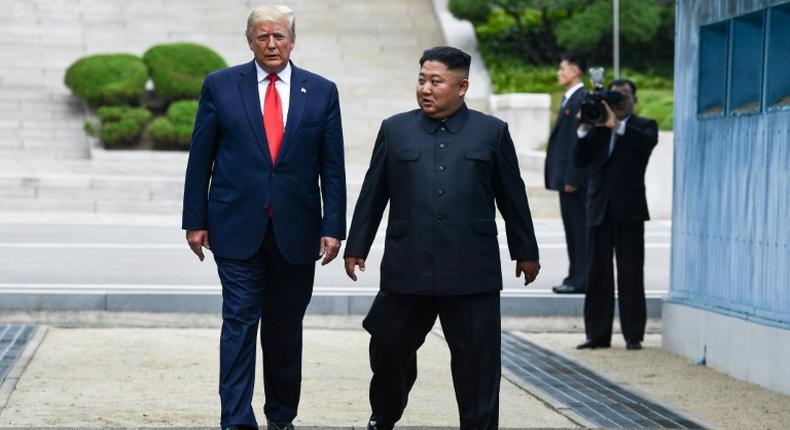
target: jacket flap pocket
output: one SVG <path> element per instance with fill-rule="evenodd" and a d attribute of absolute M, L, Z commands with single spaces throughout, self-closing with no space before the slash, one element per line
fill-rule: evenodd
<path fill-rule="evenodd" d="M 464 152 L 465 159 L 485 161 L 488 162 L 492 161 L 492 154 L 490 150 L 484 149 L 465 149 Z"/>
<path fill-rule="evenodd" d="M 235 191 L 219 188 L 214 187 L 210 189 L 209 196 L 209 200 L 229 203 L 234 201 L 238 195 Z"/>
<path fill-rule="evenodd" d="M 403 220 L 401 221 L 393 221 L 389 222 L 386 231 L 386 237 L 400 237 L 406 235 L 408 227 L 408 220 Z"/>
<path fill-rule="evenodd" d="M 497 227 L 496 223 L 494 219 L 475 219 L 473 222 L 473 229 L 477 234 L 485 236 L 497 236 Z"/>
<path fill-rule="evenodd" d="M 402 148 L 396 150 L 396 159 L 399 161 L 412 161 L 420 159 L 420 148 Z"/>

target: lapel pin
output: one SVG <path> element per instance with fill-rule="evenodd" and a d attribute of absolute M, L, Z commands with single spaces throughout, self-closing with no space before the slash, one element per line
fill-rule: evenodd
<path fill-rule="evenodd" d="M 307 91 L 303 86 L 301 89 L 301 92 L 306 94 L 307 92 Z"/>

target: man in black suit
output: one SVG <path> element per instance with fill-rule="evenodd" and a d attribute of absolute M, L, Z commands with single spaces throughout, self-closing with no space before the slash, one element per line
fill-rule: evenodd
<path fill-rule="evenodd" d="M 500 297 L 502 281 L 495 203 L 504 218 L 510 256 L 516 261 L 515 276 L 524 273 L 526 285 L 534 280 L 539 272 L 538 249 L 523 181 L 520 176 L 514 147 L 505 122 L 469 109 L 464 102 L 471 56 L 452 47 L 437 47 L 424 51 L 416 91 L 419 108 L 383 120 L 354 214 L 344 257 L 347 275 L 356 281 L 355 266 L 363 267 L 388 201 L 390 205 L 379 292 L 363 324 L 371 335 L 370 358 L 373 375 L 369 392 L 372 411 L 368 429 L 391 429 L 401 417 L 417 375 L 416 353 L 439 316 L 452 357 L 451 367 L 460 416 L 460 429 L 492 430 L 498 427 L 499 384 L 501 375 L 500 348 Z"/>
<path fill-rule="evenodd" d="M 615 80 L 609 85 L 609 89 L 619 92 L 623 100 L 614 106 L 604 105 L 608 115 L 605 121 L 594 126 L 584 123 L 579 126 L 575 155 L 575 164 L 589 167 L 589 189 L 587 209 L 587 218 L 590 228 L 590 261 L 587 274 L 588 287 L 585 300 L 584 313 L 587 340 L 578 346 L 579 350 L 610 347 L 614 310 L 613 250 L 616 255 L 619 314 L 623 333 L 628 350 L 641 349 L 646 321 L 646 308 L 643 273 L 644 257 L 644 221 L 649 219 L 645 190 L 644 175 L 650 155 L 657 142 L 657 124 L 654 120 L 633 115 L 637 89 L 631 80 Z"/>
<path fill-rule="evenodd" d="M 559 285 L 552 288 L 554 292 L 560 294 L 584 293 L 586 289 L 587 243 L 587 230 L 585 216 L 587 177 L 586 169 L 575 165 L 573 161 L 573 153 L 577 138 L 576 134 L 578 125 L 577 115 L 584 92 L 583 78 L 586 63 L 583 57 L 576 55 L 565 55 L 562 60 L 557 71 L 558 83 L 566 89 L 554 128 L 549 139 L 544 171 L 545 187 L 550 190 L 558 191 L 569 262 L 568 276 Z"/>

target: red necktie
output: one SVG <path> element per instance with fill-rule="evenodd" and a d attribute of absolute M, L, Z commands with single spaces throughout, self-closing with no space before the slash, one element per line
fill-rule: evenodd
<path fill-rule="evenodd" d="M 264 126 L 267 139 L 269 146 L 272 162 L 276 161 L 281 146 L 283 135 L 283 120 L 281 100 L 275 86 L 278 77 L 275 73 L 268 76 L 269 82 L 266 92 L 264 104 Z"/>

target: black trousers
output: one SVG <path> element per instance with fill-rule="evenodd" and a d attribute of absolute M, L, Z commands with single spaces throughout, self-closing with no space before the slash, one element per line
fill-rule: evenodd
<path fill-rule="evenodd" d="M 251 404 L 255 382 L 256 344 L 259 322 L 263 359 L 263 373 L 265 400 L 264 413 L 269 421 L 280 423 L 290 422 L 296 417 L 300 394 L 302 349 L 302 320 L 312 293 L 315 269 L 314 263 L 294 265 L 286 262 L 278 250 L 270 222 L 262 244 L 254 256 L 243 261 L 215 256 L 222 285 L 223 306 L 222 311 L 223 320 L 220 343 L 220 370 L 221 426 L 242 425 L 258 427 Z"/>
<path fill-rule="evenodd" d="M 417 351 L 432 328 L 438 314 L 451 354 L 451 368 L 455 392 L 460 414 L 460 428 L 464 430 L 492 430 L 498 428 L 499 390 L 501 374 L 501 345 L 500 300 L 498 292 L 459 296 L 427 296 L 405 295 L 382 292 L 378 294 L 362 326 L 371 334 L 369 350 L 371 368 L 373 372 L 369 393 L 372 412 L 379 422 L 388 425 L 394 424 L 400 419 L 407 404 L 409 393 L 417 377 Z"/>
<path fill-rule="evenodd" d="M 585 298 L 584 313 L 586 335 L 589 340 L 607 342 L 611 341 L 614 312 L 614 283 L 613 250 L 616 256 L 618 302 L 621 325 L 625 340 L 629 342 L 642 342 L 644 335 L 646 320 L 646 304 L 644 286 L 644 222 L 628 223 L 615 223 L 606 215 L 602 224 L 591 228 L 590 235 L 590 248 L 591 256 L 587 274 L 588 287 Z"/>
<path fill-rule="evenodd" d="M 587 194 L 586 189 L 581 189 L 573 193 L 559 192 L 561 215 L 565 233 L 566 245 L 569 261 L 569 267 L 568 276 L 563 280 L 563 284 L 573 286 L 581 290 L 586 290 L 587 286 L 586 275 L 586 270 L 588 263 L 588 230 L 586 224 L 586 204 Z"/>

